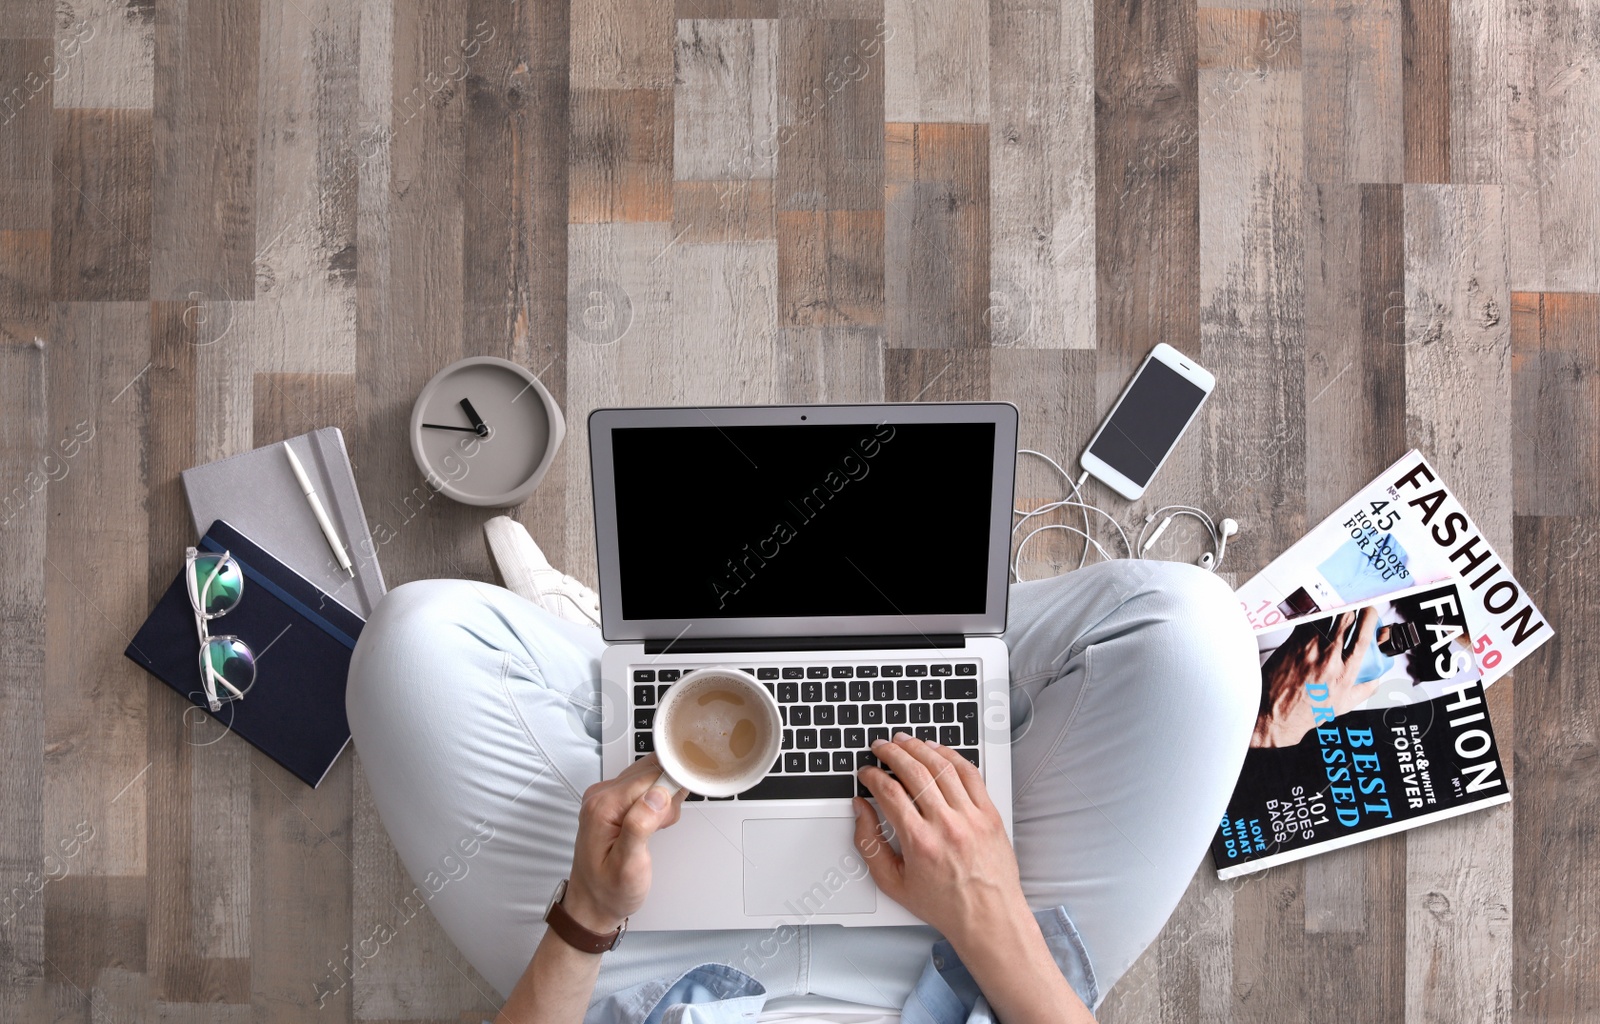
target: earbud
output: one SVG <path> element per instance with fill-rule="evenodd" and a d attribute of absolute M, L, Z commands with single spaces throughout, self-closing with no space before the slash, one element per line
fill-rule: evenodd
<path fill-rule="evenodd" d="M 1202 567 L 1215 572 L 1225 554 L 1227 539 L 1239 532 L 1239 526 L 1236 520 L 1229 518 L 1223 518 L 1219 524 L 1219 531 L 1215 561 L 1208 552 L 1201 560 Z"/>

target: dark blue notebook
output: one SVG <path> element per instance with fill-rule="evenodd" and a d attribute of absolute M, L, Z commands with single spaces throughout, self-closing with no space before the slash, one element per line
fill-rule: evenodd
<path fill-rule="evenodd" d="M 312 787 L 318 785 L 350 739 L 345 709 L 345 690 L 350 658 L 364 621 L 222 521 L 215 521 L 197 546 L 202 550 L 230 552 L 242 569 L 246 583 L 238 607 L 210 623 L 211 634 L 234 634 L 249 644 L 257 659 L 257 680 L 244 699 L 227 702 L 213 717 Z M 198 662 L 199 642 L 184 579 L 183 551 L 174 552 L 174 580 L 124 653 L 204 711 L 206 706 Z"/>

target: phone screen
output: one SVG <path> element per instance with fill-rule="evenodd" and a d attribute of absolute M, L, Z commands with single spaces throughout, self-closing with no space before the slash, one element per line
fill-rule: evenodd
<path fill-rule="evenodd" d="M 1149 359 L 1088 451 L 1141 487 L 1146 485 L 1207 394 L 1203 389 L 1158 359 Z"/>

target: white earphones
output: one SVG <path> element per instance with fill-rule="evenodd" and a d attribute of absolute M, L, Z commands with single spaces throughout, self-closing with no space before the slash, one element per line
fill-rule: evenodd
<path fill-rule="evenodd" d="M 1164 506 L 1147 515 L 1138 537 L 1131 543 L 1117 520 L 1107 512 L 1083 500 L 1081 488 L 1089 474 L 1085 472 L 1075 480 L 1052 457 L 1031 449 L 1019 449 L 1019 454 L 1035 455 L 1049 464 L 1067 484 L 1069 497 L 1046 503 L 1032 510 L 1013 509 L 1019 518 L 1012 530 L 1013 539 L 1029 520 L 1058 509 L 1076 509 L 1082 514 L 1082 528 L 1064 524 L 1036 526 L 1016 543 L 1011 569 L 1013 578 L 1021 582 L 1020 566 L 1023 549 L 1036 534 L 1051 530 L 1057 530 L 1081 536 L 1084 541 L 1079 567 L 1083 566 L 1091 545 L 1103 560 L 1113 557 L 1090 536 L 1090 511 L 1108 520 L 1118 535 L 1129 557 L 1142 558 L 1152 549 L 1175 517 L 1189 516 L 1203 523 L 1212 540 L 1213 550 L 1204 553 L 1198 561 L 1200 567 L 1215 572 L 1225 556 L 1227 539 L 1239 533 L 1240 527 L 1236 520 L 1227 517 L 1215 522 L 1203 509 L 1184 505 Z M 1152 532 L 1150 525 L 1163 516 Z"/>
<path fill-rule="evenodd" d="M 1203 554 L 1197 563 L 1200 567 L 1213 572 L 1217 571 L 1225 555 L 1227 539 L 1240 531 L 1236 520 L 1227 517 L 1215 522 L 1204 510 L 1192 506 L 1180 505 L 1169 505 L 1157 509 L 1145 517 L 1145 526 L 1141 531 L 1136 547 L 1139 557 L 1145 557 L 1175 518 L 1185 516 L 1197 519 L 1204 525 L 1212 540 L 1213 550 Z M 1152 532 L 1149 525 L 1164 514 Z M 1145 539 L 1146 531 L 1151 534 Z"/>

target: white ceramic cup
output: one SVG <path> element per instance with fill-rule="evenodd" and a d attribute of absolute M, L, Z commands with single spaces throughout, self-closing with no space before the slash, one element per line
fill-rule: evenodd
<path fill-rule="evenodd" d="M 775 697 L 754 677 L 738 669 L 708 668 L 689 672 L 667 689 L 656 708 L 653 720 L 654 746 L 663 770 L 653 784 L 674 794 L 681 788 L 708 797 L 729 797 L 749 789 L 767 775 L 780 752 L 782 739 L 782 718 Z M 766 723 L 767 742 L 751 749 L 746 758 L 739 758 L 743 770 L 710 772 L 700 766 L 686 763 L 676 748 L 689 719 L 676 713 L 683 698 L 708 692 L 699 681 L 717 679 L 720 688 L 739 695 L 746 702 L 742 709 L 753 721 Z M 716 730 L 693 739 L 710 746 L 719 743 L 726 749 L 731 739 L 725 730 Z"/>

